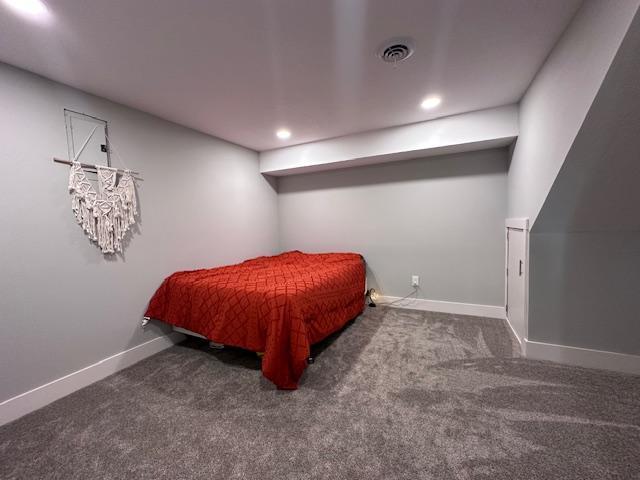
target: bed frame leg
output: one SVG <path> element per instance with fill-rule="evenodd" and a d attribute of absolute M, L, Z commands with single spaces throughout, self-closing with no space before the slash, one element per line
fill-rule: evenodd
<path fill-rule="evenodd" d="M 211 341 L 209 343 L 209 348 L 219 350 L 224 349 L 224 344 L 219 343 Z"/>
<path fill-rule="evenodd" d="M 314 364 L 315 360 L 315 358 L 311 356 L 309 356 L 307 360 L 308 365 Z"/>

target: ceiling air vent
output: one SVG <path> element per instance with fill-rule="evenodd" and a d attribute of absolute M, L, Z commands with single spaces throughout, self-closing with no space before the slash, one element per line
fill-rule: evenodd
<path fill-rule="evenodd" d="M 408 37 L 395 37 L 388 40 L 382 44 L 378 50 L 378 55 L 384 62 L 396 64 L 405 60 L 411 56 L 414 52 L 414 43 L 412 39 Z"/>

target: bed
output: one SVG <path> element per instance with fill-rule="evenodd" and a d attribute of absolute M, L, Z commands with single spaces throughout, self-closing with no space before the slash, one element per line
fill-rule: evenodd
<path fill-rule="evenodd" d="M 262 373 L 280 389 L 296 389 L 300 378 L 307 365 L 311 346 L 338 330 L 361 313 L 364 307 L 365 265 L 361 255 L 353 253 L 306 254 L 296 250 L 275 256 L 254 258 L 239 264 L 210 269 L 178 272 L 166 278 L 151 299 L 145 316 L 198 334 L 212 341 L 257 352 L 264 352 L 262 360 Z"/>

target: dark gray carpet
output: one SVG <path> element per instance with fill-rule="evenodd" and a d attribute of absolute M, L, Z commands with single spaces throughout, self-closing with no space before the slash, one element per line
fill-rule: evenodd
<path fill-rule="evenodd" d="M 276 391 L 261 376 L 256 356 L 239 350 L 210 351 L 197 341 L 176 346 L 0 429 L 0 477 L 4 479 L 426 479 L 640 479 L 640 378 L 524 360 L 514 355 L 514 344 L 504 323 L 494 320 L 378 307 L 369 310 L 339 334 L 319 346 L 316 363 L 309 368 L 297 392 Z"/>

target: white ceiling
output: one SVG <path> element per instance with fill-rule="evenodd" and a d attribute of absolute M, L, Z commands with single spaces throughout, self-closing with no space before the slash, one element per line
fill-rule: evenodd
<path fill-rule="evenodd" d="M 0 1 L 0 60 L 81 89 L 260 151 L 368 130 L 513 103 L 518 101 L 582 0 L 194 0 L 186 1 L 164 0 L 45 0 L 52 15 L 50 22 L 31 22 L 16 15 Z M 391 36 L 414 36 L 417 53 L 400 65 L 393 67 L 374 56 L 379 44 Z M 421 99 L 432 92 L 444 97 L 440 108 L 429 112 L 419 109 Z M 294 133 L 287 142 L 275 138 L 274 131 L 285 125 Z"/>

